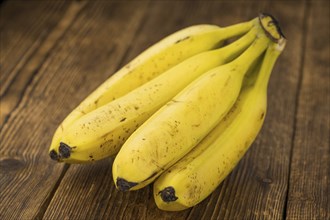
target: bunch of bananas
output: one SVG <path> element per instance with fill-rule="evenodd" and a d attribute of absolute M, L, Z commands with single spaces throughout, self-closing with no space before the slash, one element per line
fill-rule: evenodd
<path fill-rule="evenodd" d="M 51 144 L 49 155 L 55 161 L 70 163 L 86 163 L 116 155 L 113 165 L 113 178 L 118 189 L 124 191 L 140 189 L 154 181 L 154 197 L 157 205 L 160 209 L 173 211 L 186 209 L 195 205 L 207 197 L 233 169 L 257 136 L 264 121 L 267 104 L 267 86 L 272 69 L 286 42 L 277 22 L 271 15 L 262 14 L 250 21 L 222 28 L 214 25 L 199 25 L 186 28 L 173 34 L 152 46 L 108 79 L 69 114 L 56 131 Z"/>

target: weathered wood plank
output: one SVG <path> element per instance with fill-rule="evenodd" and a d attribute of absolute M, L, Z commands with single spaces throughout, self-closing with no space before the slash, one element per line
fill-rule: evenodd
<path fill-rule="evenodd" d="M 137 29 L 144 14 L 146 3 L 114 3 L 102 1 L 97 5 L 94 1 L 89 3 L 77 17 L 74 22 L 49 54 L 28 86 L 18 106 L 14 110 L 0 132 L 0 164 L 1 168 L 0 179 L 0 219 L 24 219 L 41 218 L 52 196 L 54 187 L 59 183 L 64 166 L 50 161 L 48 154 L 48 147 L 54 131 L 63 118 L 84 98 L 116 69 L 127 48 L 128 42 L 132 41 L 133 34 Z M 35 16 L 40 17 L 44 16 L 41 12 Z"/>
<path fill-rule="evenodd" d="M 63 15 L 68 4 L 66 4 L 62 1 L 53 2 L 55 1 L 30 1 L 28 5 L 25 1 L 9 1 L 1 6 L 1 21 L 0 25 L 1 29 L 1 53 L 0 57 L 1 67 L 1 74 L 0 78 L 1 86 L 0 92 L 1 96 L 6 91 L 8 87 L 14 80 L 17 73 L 31 57 L 35 52 L 35 51 L 46 38 L 51 30 L 55 27 L 58 21 Z M 43 20 L 34 15 L 44 13 Z"/>
<path fill-rule="evenodd" d="M 301 59 L 302 32 L 303 28 L 304 4 L 299 2 L 271 2 L 265 5 L 255 2 L 255 4 L 249 1 L 246 6 L 244 6 L 246 13 L 253 13 L 253 11 L 265 11 L 271 13 L 280 20 L 284 32 L 288 39 L 288 43 L 286 48 L 275 67 L 269 83 L 268 100 L 268 110 L 266 120 L 261 132 L 255 142 L 242 160 L 234 170 L 208 199 L 192 209 L 190 215 L 190 219 L 282 219 L 285 206 L 289 168 L 289 162 L 293 131 L 295 104 Z"/>
<path fill-rule="evenodd" d="M 0 13 L 1 21 L 0 19 L 1 37 L 1 52 L 0 57 L 2 73 L 8 73 L 0 75 L 0 82 L 3 84 L 9 76 L 9 73 L 20 60 L 24 60 L 23 56 L 26 52 L 40 36 L 41 30 L 47 26 L 47 22 L 43 22 L 33 16 L 41 11 L 45 11 L 49 12 L 50 16 L 45 17 L 45 21 L 51 20 L 52 16 L 60 4 L 53 4 L 50 2 L 44 2 L 38 5 L 34 1 L 29 5 L 21 1 L 12 1 L 1 4 Z M 5 88 L 1 88 L 1 95 L 4 89 Z M 31 13 L 23 13 L 28 11 Z M 48 23 L 49 25 L 53 23 Z"/>
<path fill-rule="evenodd" d="M 12 110 L 17 106 L 28 84 L 32 79 L 56 43 L 68 28 L 77 14 L 85 3 L 73 2 L 70 6 L 61 1 L 53 2 L 46 1 L 40 2 L 32 1 L 30 5 L 20 1 L 8 2 L 2 10 L 3 13 L 1 21 L 7 21 L 1 25 L 2 29 L 1 63 L 2 64 L 0 106 L 1 113 L 0 120 L 1 127 Z"/>
<path fill-rule="evenodd" d="M 330 78 L 329 55 L 330 55 L 329 30 L 329 2 L 311 1 L 308 6 L 310 12 L 308 18 L 307 27 L 305 31 L 306 37 L 306 46 L 304 56 L 303 54 L 302 78 L 299 95 L 294 138 L 294 144 L 292 152 L 287 212 L 287 219 L 305 220 L 316 219 L 321 220 L 330 219 L 330 144 L 330 84 Z"/>

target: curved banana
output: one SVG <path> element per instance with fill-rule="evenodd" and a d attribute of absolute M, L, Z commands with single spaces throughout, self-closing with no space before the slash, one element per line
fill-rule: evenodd
<path fill-rule="evenodd" d="M 56 131 L 53 137 L 49 151 L 51 159 L 58 160 L 60 155 L 59 150 L 61 139 L 71 125 L 78 119 L 90 112 L 124 95 L 154 78 L 184 60 L 201 52 L 210 50 L 218 47 L 221 42 L 229 38 L 243 34 L 249 31 L 255 19 L 250 21 L 222 28 L 214 25 L 198 25 L 186 28 L 171 35 L 162 40 L 145 51 L 129 63 L 114 74 L 83 101 L 65 118 Z"/>
<path fill-rule="evenodd" d="M 205 139 L 201 142 L 188 154 L 159 177 L 154 184 L 154 198 L 157 205 L 160 209 L 170 211 L 177 211 L 186 209 L 199 203 L 212 193 L 222 181 L 232 170 L 243 156 L 258 134 L 262 126 L 265 116 L 267 104 L 267 87 L 270 74 L 279 55 L 285 46 L 285 41 L 283 38 L 278 45 L 274 43 L 268 48 L 255 84 L 243 89 L 237 101 L 231 111 L 208 135 Z"/>
<path fill-rule="evenodd" d="M 201 53 L 185 60 L 152 80 L 123 96 L 83 116 L 74 122 L 67 130 L 61 141 L 59 152 L 66 157 L 57 158 L 68 163 L 78 163 L 89 162 L 93 160 L 99 160 L 117 153 L 123 143 L 137 128 L 140 125 L 191 82 L 198 77 L 209 70 L 230 61 L 236 57 L 252 44 L 258 32 L 258 28 L 252 28 L 249 32 L 239 39 L 225 47 Z"/>
<path fill-rule="evenodd" d="M 259 31 L 256 39 L 248 49 L 234 61 L 211 70 L 200 77 L 188 86 L 163 107 L 153 115 L 141 126 L 132 134 L 122 147 L 116 157 L 113 164 L 113 178 L 117 188 L 123 191 L 139 189 L 150 183 L 165 170 L 176 162 L 191 150 L 226 114 L 230 109 L 236 100 L 239 93 L 244 75 L 252 64 L 266 49 L 270 41 L 258 24 Z"/>

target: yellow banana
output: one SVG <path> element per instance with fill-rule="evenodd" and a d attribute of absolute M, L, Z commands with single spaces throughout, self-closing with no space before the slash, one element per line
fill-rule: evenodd
<path fill-rule="evenodd" d="M 266 49 L 270 41 L 258 25 L 259 30 L 256 39 L 248 49 L 241 55 L 233 61 L 228 64 L 215 68 L 204 74 L 188 86 L 163 107 L 153 115 L 129 137 L 120 150 L 113 163 L 113 178 L 117 188 L 123 191 L 139 189 L 150 183 L 165 170 L 176 162 L 192 149 L 220 121 L 230 109 L 236 100 L 239 93 L 244 75 L 252 64 Z"/>
<path fill-rule="evenodd" d="M 212 193 L 221 182 L 233 169 L 245 153 L 256 137 L 262 126 L 265 116 L 267 104 L 267 87 L 270 74 L 278 57 L 285 46 L 285 39 L 282 38 L 278 44 L 273 43 L 267 50 L 258 75 L 255 84 L 243 89 L 237 101 L 232 109 L 228 114 L 208 135 L 205 139 L 201 142 L 188 154 L 159 177 L 154 184 L 154 198 L 157 205 L 160 209 L 170 211 L 177 211 L 186 209 L 199 203 Z"/>
<path fill-rule="evenodd" d="M 57 160 L 61 158 L 59 151 L 60 146 L 63 150 L 63 156 L 68 154 L 68 148 L 59 144 L 62 138 L 73 123 L 88 113 L 124 95 L 154 78 L 182 61 L 199 53 L 213 49 L 217 47 L 225 40 L 232 37 L 241 35 L 249 31 L 253 25 L 253 21 L 241 23 L 223 28 L 213 25 L 198 25 L 187 28 L 177 32 L 164 39 L 148 49 L 114 74 L 90 95 L 75 109 L 66 117 L 56 131 L 53 137 L 49 152 L 52 159 Z"/>
<path fill-rule="evenodd" d="M 258 32 L 259 28 L 255 27 L 242 37 L 236 41 L 222 48 L 201 53 L 185 60 L 152 80 L 123 96 L 77 119 L 67 130 L 64 136 L 62 137 L 59 151 L 63 157 L 57 159 L 69 163 L 78 163 L 89 162 L 93 160 L 99 160 L 117 153 L 122 144 L 130 135 L 140 125 L 191 82 L 205 72 L 222 64 L 230 61 L 236 57 L 252 44 Z"/>

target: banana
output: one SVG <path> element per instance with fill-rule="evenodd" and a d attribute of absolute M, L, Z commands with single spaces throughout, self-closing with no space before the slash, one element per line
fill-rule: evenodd
<path fill-rule="evenodd" d="M 122 144 L 130 135 L 140 125 L 178 93 L 185 87 L 195 79 L 207 71 L 230 61 L 236 57 L 252 44 L 258 32 L 258 28 L 254 27 L 249 32 L 239 39 L 225 47 L 201 53 L 185 60 L 152 80 L 121 97 L 83 116 L 74 122 L 67 130 L 61 141 L 59 152 L 66 156 L 59 159 L 67 163 L 80 163 L 103 159 L 117 153 Z"/>
<path fill-rule="evenodd" d="M 262 126 L 265 116 L 267 104 L 267 89 L 268 81 L 274 65 L 278 57 L 285 47 L 285 39 L 282 38 L 278 43 L 273 43 L 267 50 L 256 80 L 254 84 L 243 89 L 237 101 L 231 111 L 226 116 L 208 135 L 205 139 L 201 142 L 188 154 L 159 177 L 154 184 L 154 198 L 157 205 L 160 209 L 170 211 L 177 211 L 186 209 L 199 203 L 212 193 L 222 181 L 232 170 L 243 156 L 258 134 Z"/>
<path fill-rule="evenodd" d="M 253 20 L 223 28 L 213 25 L 198 25 L 186 28 L 171 35 L 152 46 L 114 74 L 100 86 L 75 108 L 64 120 L 57 129 L 53 137 L 49 152 L 50 157 L 55 160 L 59 160 L 63 156 L 67 156 L 69 152 L 65 144 L 60 144 L 61 139 L 72 124 L 80 118 L 92 111 L 126 94 L 136 88 L 144 84 L 172 67 L 188 58 L 205 51 L 213 49 L 217 47 L 225 40 L 232 37 L 241 35 L 249 31 L 253 24 Z M 62 152 L 58 151 L 62 148 Z"/>
<path fill-rule="evenodd" d="M 245 74 L 254 61 L 265 51 L 271 41 L 258 24 L 258 34 L 256 39 L 246 51 L 233 61 L 229 63 L 213 69 L 204 74 L 192 83 L 154 114 L 128 138 L 120 150 L 115 159 L 113 165 L 113 178 L 118 189 L 123 191 L 139 189 L 150 183 L 165 170 L 176 162 L 191 150 L 221 120 L 230 109 L 236 100 L 240 91 L 243 78 Z"/>

